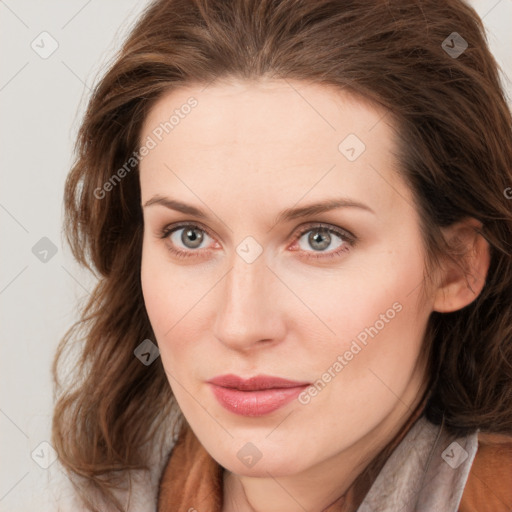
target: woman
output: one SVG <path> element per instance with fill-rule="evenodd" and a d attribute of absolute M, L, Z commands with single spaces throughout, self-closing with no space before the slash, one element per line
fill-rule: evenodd
<path fill-rule="evenodd" d="M 67 333 L 56 356 L 54 371 L 60 394 L 54 413 L 53 442 L 87 510 L 223 511 L 435 511 L 511 510 L 512 461 L 512 208 L 508 191 L 512 185 L 511 116 L 500 87 L 497 66 L 486 44 L 482 23 L 473 10 L 459 0 L 418 2 L 269 0 L 158 0 L 149 6 L 93 94 L 78 139 L 76 161 L 65 186 L 66 234 L 77 260 L 98 274 L 99 283 L 79 322 Z M 59 385 L 59 365 L 78 328 L 84 332 L 73 384 Z"/>

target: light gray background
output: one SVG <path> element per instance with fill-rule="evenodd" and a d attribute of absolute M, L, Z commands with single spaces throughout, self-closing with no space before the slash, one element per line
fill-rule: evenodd
<path fill-rule="evenodd" d="M 0 374 L 0 511 L 56 510 L 50 503 L 51 497 L 41 498 L 58 469 L 57 463 L 44 470 L 40 465 L 50 462 L 51 449 L 43 443 L 50 440 L 51 414 L 53 401 L 50 368 L 56 346 L 66 330 L 78 316 L 78 303 L 92 291 L 94 279 L 77 267 L 61 235 L 63 185 L 72 160 L 72 145 L 92 86 L 147 2 L 131 0 L 48 0 L 44 2 L 16 0 L 0 0 L 0 34 L 1 62 L 0 73 L 1 143 L 0 164 L 2 183 L 0 198 L 0 215 L 2 235 L 0 277 L 1 341 Z M 491 48 L 504 72 L 502 76 L 510 99 L 512 91 L 512 33 L 507 29 L 512 19 L 512 0 L 474 0 L 469 3 L 475 7 L 486 25 Z M 43 237 L 49 238 L 57 248 L 57 253 L 44 264 L 33 254 L 32 247 Z M 47 31 L 58 43 L 58 49 L 48 58 L 41 58 L 30 45 L 35 40 L 41 52 L 50 48 L 50 39 L 41 40 L 42 31 Z"/>

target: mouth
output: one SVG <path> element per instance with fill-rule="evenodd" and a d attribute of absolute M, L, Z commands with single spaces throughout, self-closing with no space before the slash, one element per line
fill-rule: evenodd
<path fill-rule="evenodd" d="M 305 389 L 309 386 L 309 382 L 294 381 L 277 377 L 262 375 L 246 379 L 231 374 L 216 377 L 207 381 L 215 397 L 224 408 L 235 414 L 254 417 L 268 414 L 284 406 L 293 400 Z"/>

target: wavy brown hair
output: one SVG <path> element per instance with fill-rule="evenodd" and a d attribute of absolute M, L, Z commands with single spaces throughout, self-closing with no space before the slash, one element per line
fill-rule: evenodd
<path fill-rule="evenodd" d="M 482 22 L 474 10 L 460 0 L 156 0 L 148 6 L 92 94 L 77 139 L 74 164 L 65 183 L 65 235 L 76 259 L 98 277 L 98 282 L 79 319 L 61 340 L 53 365 L 56 399 L 53 421 L 53 445 L 70 477 L 79 477 L 77 488 L 87 503 L 86 487 L 98 490 L 121 511 L 123 507 L 110 491 L 125 482 L 130 469 L 148 469 L 148 451 L 158 430 L 176 404 L 159 358 L 147 368 L 133 354 L 143 339 L 155 339 L 145 308 L 140 281 L 143 222 L 137 166 L 99 200 L 97 192 L 140 146 L 140 130 L 149 110 L 164 92 L 186 85 L 205 84 L 231 77 L 247 80 L 271 77 L 332 85 L 386 108 L 398 131 L 400 172 L 413 191 L 420 216 L 428 269 L 433 269 L 443 256 L 458 257 L 442 236 L 441 229 L 467 217 L 477 218 L 483 226 L 480 232 L 490 245 L 491 261 L 484 288 L 471 304 L 451 314 L 431 313 L 423 347 L 429 359 L 430 396 L 426 406 L 427 418 L 461 436 L 478 430 L 512 435 L 512 202 L 505 191 L 512 186 L 512 118 L 500 83 L 499 68 L 488 47 Z M 455 31 L 469 44 L 466 50 L 455 59 L 441 45 Z M 61 365 L 69 360 L 72 345 L 79 351 L 71 372 L 63 381 Z"/>

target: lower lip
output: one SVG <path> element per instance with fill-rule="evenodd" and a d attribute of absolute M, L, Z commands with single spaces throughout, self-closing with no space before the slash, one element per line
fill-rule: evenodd
<path fill-rule="evenodd" d="M 240 415 L 253 417 L 268 414 L 282 407 L 296 398 L 309 385 L 287 388 L 277 388 L 254 391 L 241 391 L 237 389 L 223 387 L 212 384 L 210 384 L 212 390 L 215 396 L 221 405 L 229 411 Z"/>

